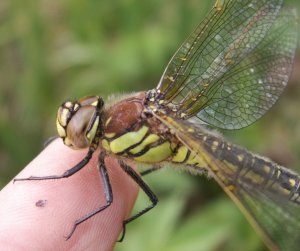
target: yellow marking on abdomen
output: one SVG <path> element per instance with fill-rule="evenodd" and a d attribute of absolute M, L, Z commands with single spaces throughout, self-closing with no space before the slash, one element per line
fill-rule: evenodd
<path fill-rule="evenodd" d="M 230 170 L 230 173 L 237 173 L 238 171 L 238 166 L 226 160 L 223 160 L 223 161 L 228 169 L 229 172 Z"/>
<path fill-rule="evenodd" d="M 290 186 L 293 187 L 296 185 L 296 180 L 291 178 L 290 177 L 289 182 Z"/>
<path fill-rule="evenodd" d="M 188 165 L 196 166 L 202 168 L 203 168 L 207 167 L 207 163 L 197 154 L 193 152 L 191 152 L 188 149 L 186 146 L 180 146 L 176 153 L 172 158 L 171 161 L 176 163 L 180 163 Z M 189 153 L 190 152 L 190 154 L 187 158 L 187 156 Z"/>
<path fill-rule="evenodd" d="M 115 139 L 110 142 L 110 150 L 114 153 L 118 153 L 122 152 L 133 145 L 136 144 L 141 141 L 146 134 L 148 132 L 149 128 L 145 126 L 144 126 L 135 132 L 130 132 L 126 133 L 119 137 Z"/>
<path fill-rule="evenodd" d="M 167 159 L 172 153 L 170 142 L 167 141 L 162 144 L 151 148 L 144 154 L 138 157 L 133 158 L 138 161 L 145 162 L 155 163 L 160 162 Z"/>
<path fill-rule="evenodd" d="M 173 158 L 172 159 L 173 162 L 183 162 L 185 159 L 188 153 L 188 149 L 184 146 L 181 146 L 177 151 L 177 152 Z"/>
<path fill-rule="evenodd" d="M 276 182 L 272 184 L 272 188 L 276 191 L 278 192 L 276 193 L 280 193 L 286 196 L 289 196 L 291 192 L 289 189 L 282 187 L 283 186 L 279 183 Z"/>
<path fill-rule="evenodd" d="M 244 160 L 244 155 L 243 154 L 239 154 L 238 156 L 237 154 L 237 157 L 240 163 L 241 162 Z"/>
<path fill-rule="evenodd" d="M 272 169 L 268 166 L 266 164 L 263 168 L 263 171 L 267 174 L 269 174 L 271 170 Z"/>
<path fill-rule="evenodd" d="M 218 141 L 213 141 L 212 143 L 211 150 L 214 152 L 218 149 L 219 143 Z"/>
<path fill-rule="evenodd" d="M 191 152 L 190 156 L 189 157 L 185 163 L 189 165 L 195 165 L 202 168 L 207 167 L 207 163 L 198 155 L 195 153 Z"/>
<path fill-rule="evenodd" d="M 146 139 L 141 142 L 141 144 L 140 144 L 134 148 L 130 150 L 130 153 L 135 154 L 136 154 L 142 151 L 147 145 L 157 142 L 160 138 L 158 135 L 154 134 L 150 134 Z"/>
<path fill-rule="evenodd" d="M 244 176 L 244 177 L 249 179 L 255 184 L 262 184 L 265 179 L 265 178 L 254 172 L 250 170 L 250 171 L 247 172 Z"/>

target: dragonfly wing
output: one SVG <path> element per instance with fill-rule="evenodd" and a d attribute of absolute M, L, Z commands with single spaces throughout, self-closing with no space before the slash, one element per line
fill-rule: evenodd
<path fill-rule="evenodd" d="M 215 7 L 198 27 L 183 44 L 175 54 L 169 63 L 157 87 L 155 100 L 161 101 L 175 112 L 177 117 L 186 119 L 195 116 L 207 123 L 220 128 L 235 129 L 244 127 L 252 123 L 264 114 L 275 102 L 287 83 L 292 66 L 297 38 L 297 23 L 295 15 L 289 10 L 285 8 L 281 9 L 282 0 L 248 0 L 238 1 L 224 0 L 222 4 L 218 1 Z"/>
<path fill-rule="evenodd" d="M 294 251 L 299 250 L 300 238 L 300 208 L 299 191 L 292 196 L 296 196 L 296 199 L 291 199 L 292 189 L 286 190 L 284 188 L 287 182 L 295 182 L 292 187 L 298 190 L 300 183 L 300 176 L 288 169 L 279 166 L 270 160 L 251 153 L 243 149 L 221 140 L 217 137 L 208 133 L 203 129 L 188 121 L 180 120 L 169 116 L 155 114 L 164 124 L 168 126 L 180 141 L 193 152 L 200 156 L 207 164 L 208 171 L 228 195 L 236 204 L 254 227 L 261 235 L 265 242 L 271 250 L 275 250 Z M 279 170 L 286 175 L 287 179 L 283 179 L 282 184 L 278 184 L 268 175 L 272 172 L 263 175 L 263 171 L 265 167 L 270 167 L 269 170 Z M 212 150 L 212 144 L 218 141 L 220 147 L 221 143 L 227 146 L 214 152 Z M 242 156 L 247 160 L 242 163 L 238 158 Z M 273 172 L 272 176 L 279 176 L 278 172 Z M 260 171 L 263 176 L 257 175 Z M 211 141 L 207 140 L 211 136 Z M 254 168 L 256 172 L 253 172 Z"/>
<path fill-rule="evenodd" d="M 198 118 L 208 123 L 221 128 L 230 129 L 236 129 L 245 127 L 259 119 L 268 110 L 274 105 L 287 83 L 292 69 L 297 41 L 297 24 L 295 15 L 291 15 L 291 11 L 284 8 L 266 36 L 257 47 L 250 52 L 240 63 L 235 65 L 231 68 L 220 78 L 215 80 L 211 88 L 204 93 L 208 100 L 204 107 L 200 111 L 197 105 L 188 110 L 188 113 L 193 114 L 197 113 Z"/>
<path fill-rule="evenodd" d="M 267 234 L 269 238 L 273 243 L 277 243 L 280 248 L 279 250 L 290 251 L 294 251 L 299 250 L 300 238 L 300 207 L 292 202 L 290 201 L 277 199 L 274 195 L 259 190 L 253 186 L 240 185 L 234 194 L 244 207 L 251 215 L 253 217 L 254 221 L 258 223 L 263 231 Z"/>

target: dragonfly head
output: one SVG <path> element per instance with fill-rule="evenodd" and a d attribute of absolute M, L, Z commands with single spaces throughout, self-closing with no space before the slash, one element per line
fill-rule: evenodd
<path fill-rule="evenodd" d="M 56 122 L 57 130 L 59 135 L 63 140 L 64 144 L 74 149 L 79 149 L 89 147 L 93 143 L 98 143 L 98 140 L 102 133 L 102 115 L 103 111 L 104 103 L 101 97 L 95 96 L 90 96 L 79 99 L 78 101 L 66 101 L 60 106 L 58 110 Z"/>

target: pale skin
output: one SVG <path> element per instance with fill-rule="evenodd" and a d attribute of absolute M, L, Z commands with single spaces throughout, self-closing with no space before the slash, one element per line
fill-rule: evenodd
<path fill-rule="evenodd" d="M 129 216 L 137 195 L 138 187 L 122 170 L 115 159 L 108 157 L 106 163 L 113 191 L 113 202 L 110 207 L 78 226 L 70 239 L 66 241 L 64 237 L 69 234 L 75 221 L 82 216 L 105 204 L 105 198 L 101 179 L 99 175 L 97 163 L 99 151 L 97 151 L 90 162 L 81 170 L 69 178 L 57 180 L 9 182 L 0 192 L 0 247 L 4 250 L 44 250 L 93 250 L 108 251 L 113 249 L 122 230 L 122 221 Z M 17 175 L 18 179 L 31 176 L 57 175 L 72 167 L 83 158 L 88 150 L 73 150 L 64 145 L 58 138 L 45 149 Z"/>

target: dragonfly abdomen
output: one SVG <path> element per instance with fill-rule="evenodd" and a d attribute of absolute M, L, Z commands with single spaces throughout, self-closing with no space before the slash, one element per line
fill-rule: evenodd
<path fill-rule="evenodd" d="M 186 146 L 180 144 L 180 145 L 177 146 L 177 148 L 174 153 L 171 157 L 171 160 L 173 163 L 185 165 L 192 166 L 197 169 L 198 168 L 202 169 L 207 167 L 207 163 L 197 154 L 188 149 Z"/>
<path fill-rule="evenodd" d="M 299 196 L 300 190 L 300 178 L 298 175 L 284 167 L 277 164 L 269 159 L 252 153 L 240 147 L 231 144 L 225 141 L 211 135 L 209 136 L 205 136 L 205 148 L 216 158 L 213 163 L 208 163 L 210 168 L 229 188 L 233 190 L 237 187 L 249 190 L 251 187 L 258 186 L 262 189 L 266 190 L 269 195 L 273 197 L 283 197 L 300 204 L 300 200 Z"/>

